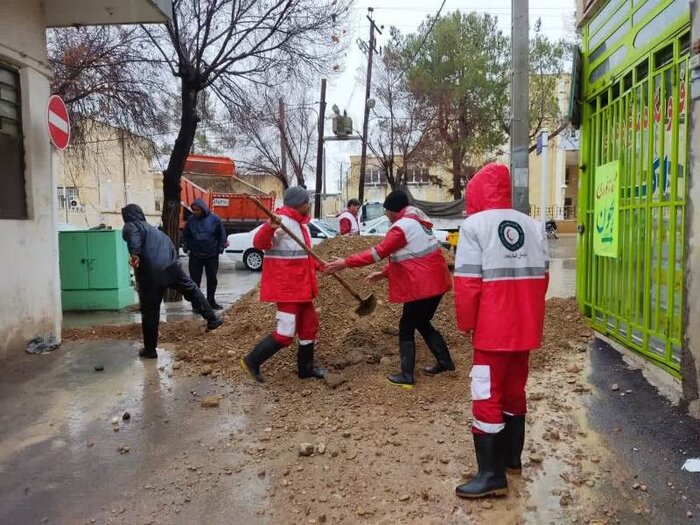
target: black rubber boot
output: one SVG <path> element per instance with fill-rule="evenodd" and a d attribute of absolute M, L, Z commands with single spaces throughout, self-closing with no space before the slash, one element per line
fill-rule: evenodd
<path fill-rule="evenodd" d="M 223 310 L 223 306 L 219 305 L 213 298 L 211 298 L 207 300 L 212 309 L 216 311 L 219 310 Z"/>
<path fill-rule="evenodd" d="M 521 473 L 522 469 L 521 456 L 524 445 L 525 431 L 525 416 L 516 416 L 504 415 L 505 423 L 505 430 L 502 432 L 503 436 L 504 455 L 507 471 L 516 474 Z"/>
<path fill-rule="evenodd" d="M 401 373 L 389 375 L 387 379 L 392 384 L 407 389 L 413 388 L 414 382 L 415 350 L 415 343 L 413 342 L 405 341 L 400 343 L 399 348 L 401 369 Z"/>
<path fill-rule="evenodd" d="M 472 499 L 493 496 L 506 496 L 508 489 L 507 479 L 505 473 L 505 464 L 500 443 L 502 436 L 498 434 L 473 434 L 476 455 L 479 470 L 477 476 L 467 483 L 460 485 L 456 488 L 456 496 Z"/>
<path fill-rule="evenodd" d="M 146 348 L 141 348 L 138 353 L 139 357 L 147 359 L 156 359 L 158 356 L 157 352 L 155 349 L 151 350 L 147 350 Z"/>
<path fill-rule="evenodd" d="M 283 346 L 279 343 L 270 335 L 260 341 L 248 355 L 241 359 L 240 364 L 243 370 L 252 378 L 261 383 L 264 383 L 264 379 L 261 373 L 260 368 L 262 364 L 276 354 Z"/>
<path fill-rule="evenodd" d="M 314 343 L 303 345 L 299 345 L 297 354 L 298 370 L 298 377 L 301 379 L 315 378 L 322 379 L 326 376 L 326 370 L 323 368 L 314 366 Z"/>
<path fill-rule="evenodd" d="M 224 324 L 224 321 L 219 317 L 217 315 L 212 307 L 201 292 L 197 289 L 192 300 L 193 310 L 199 313 L 207 322 L 207 331 L 211 331 L 215 330 Z"/>
<path fill-rule="evenodd" d="M 441 334 L 437 330 L 433 329 L 425 339 L 426 344 L 436 358 L 437 362 L 434 366 L 424 368 L 424 372 L 429 375 L 436 375 L 448 371 L 455 371 L 455 366 L 453 362 L 446 342 Z"/>
<path fill-rule="evenodd" d="M 207 321 L 207 332 L 216 330 L 217 328 L 221 327 L 224 323 L 223 319 L 222 319 L 218 317 L 215 318 Z"/>

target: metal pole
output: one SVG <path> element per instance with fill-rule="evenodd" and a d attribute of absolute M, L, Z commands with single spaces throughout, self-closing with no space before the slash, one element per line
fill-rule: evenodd
<path fill-rule="evenodd" d="M 120 136 L 121 140 L 122 169 L 123 186 L 124 194 L 124 206 L 129 205 L 128 198 L 128 191 L 127 172 L 126 168 L 125 145 L 125 139 L 124 130 L 121 130 Z"/>
<path fill-rule="evenodd" d="M 341 207 L 344 207 L 345 203 L 343 188 L 343 166 L 342 161 L 339 165 L 339 192 L 341 197 L 342 205 Z"/>
<path fill-rule="evenodd" d="M 63 200 L 65 216 L 66 224 L 70 223 L 69 222 L 68 213 L 67 190 L 66 185 L 66 181 L 65 164 L 62 170 L 62 188 Z M 54 165 L 54 160 L 55 150 L 53 146 L 51 146 L 50 159 L 50 177 L 53 177 Z"/>
<path fill-rule="evenodd" d="M 369 8 L 370 15 L 367 16 L 370 21 L 370 34 L 368 54 L 368 60 L 365 97 L 361 157 L 359 186 L 358 197 L 361 202 L 364 202 L 364 195 L 367 148 L 369 118 L 370 108 L 368 103 L 371 93 L 372 72 L 373 64 L 373 57 L 375 50 L 375 24 L 371 16 L 374 8 Z"/>
<path fill-rule="evenodd" d="M 324 145 L 323 154 L 323 191 L 322 189 L 324 197 L 327 193 L 327 166 L 326 149 Z"/>
<path fill-rule="evenodd" d="M 547 221 L 547 216 L 546 211 L 548 198 L 547 193 L 549 184 L 548 183 L 548 131 L 544 130 L 541 133 L 542 148 L 541 159 L 542 166 L 541 181 L 541 194 L 540 205 L 541 203 L 540 217 L 543 223 Z"/>
<path fill-rule="evenodd" d="M 511 165 L 513 192 L 513 202 L 514 208 L 524 213 L 529 214 L 529 76 L 529 27 L 528 0 L 512 0 L 512 60 L 511 101 L 512 105 L 511 122 Z"/>
<path fill-rule="evenodd" d="M 321 80 L 321 90 L 320 109 L 318 125 L 317 155 L 316 170 L 315 200 L 314 211 L 314 217 L 320 220 L 321 214 L 321 198 L 323 178 L 323 158 L 324 142 L 325 120 L 326 98 L 326 78 Z"/>
<path fill-rule="evenodd" d="M 279 125 L 280 137 L 281 159 L 281 169 L 283 177 L 287 180 L 287 159 L 286 136 L 286 116 L 284 99 L 280 96 L 279 103 Z"/>

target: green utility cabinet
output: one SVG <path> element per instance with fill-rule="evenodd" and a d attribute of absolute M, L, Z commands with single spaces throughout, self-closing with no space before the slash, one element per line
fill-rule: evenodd
<path fill-rule="evenodd" d="M 94 231 L 67 231 L 59 233 L 59 253 L 62 305 L 63 311 L 90 310 L 118 310 L 136 303 L 134 290 L 131 284 L 127 247 L 121 236 L 121 231 L 113 230 L 96 230 Z"/>

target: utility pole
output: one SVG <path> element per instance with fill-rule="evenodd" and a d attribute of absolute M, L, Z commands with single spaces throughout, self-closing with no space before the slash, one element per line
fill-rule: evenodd
<path fill-rule="evenodd" d="M 327 193 L 327 166 L 326 149 L 324 145 L 323 154 L 323 183 L 322 190 L 324 197 Z"/>
<path fill-rule="evenodd" d="M 381 34 L 381 30 L 377 27 L 372 17 L 373 8 L 369 6 L 367 18 L 370 22 L 370 35 L 368 53 L 368 61 L 366 83 L 365 101 L 362 140 L 362 146 L 358 198 L 362 203 L 364 200 L 364 193 L 365 179 L 368 135 L 369 115 L 371 107 L 369 102 L 371 93 L 372 71 L 373 65 L 373 56 L 375 52 L 375 30 Z"/>
<path fill-rule="evenodd" d="M 511 170 L 514 208 L 529 215 L 529 86 L 529 0 L 512 0 L 512 64 L 511 95 L 511 131 L 510 135 L 511 149 Z"/>
<path fill-rule="evenodd" d="M 345 200 L 343 188 L 343 162 L 339 163 L 339 191 L 341 198 L 342 204 L 344 205 L 345 204 Z"/>
<path fill-rule="evenodd" d="M 279 103 L 279 126 L 280 136 L 281 158 L 281 169 L 283 177 L 287 180 L 287 158 L 286 135 L 286 116 L 284 99 L 280 96 Z"/>
<path fill-rule="evenodd" d="M 547 219 L 547 206 L 549 185 L 548 160 L 548 147 L 549 135 L 547 130 L 542 130 L 538 141 L 538 145 L 541 145 L 541 162 L 542 166 L 541 175 L 541 180 L 540 217 L 542 222 L 545 223 Z"/>
<path fill-rule="evenodd" d="M 317 154 L 316 171 L 315 201 L 314 208 L 314 218 L 321 219 L 321 198 L 323 178 L 323 158 L 324 144 L 325 122 L 326 96 L 326 78 L 321 80 L 321 91 L 320 106 L 318 126 Z"/>

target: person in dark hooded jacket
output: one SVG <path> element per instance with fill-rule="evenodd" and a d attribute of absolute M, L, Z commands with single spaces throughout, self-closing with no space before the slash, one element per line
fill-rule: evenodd
<path fill-rule="evenodd" d="M 182 270 L 175 247 L 167 235 L 155 227 L 147 223 L 142 209 L 137 204 L 129 204 L 121 210 L 125 225 L 122 231 L 123 238 L 126 242 L 130 256 L 129 263 L 134 269 L 137 282 L 140 302 L 144 348 L 138 353 L 143 358 L 157 358 L 158 329 L 160 314 L 160 307 L 166 288 L 174 288 L 200 310 L 202 317 L 208 321 L 208 330 L 214 330 L 224 323 L 218 318 L 200 290 L 188 275 Z"/>
<path fill-rule="evenodd" d="M 211 212 L 204 200 L 199 198 L 194 200 L 191 206 L 193 214 L 187 218 L 186 225 L 183 232 L 184 249 L 189 255 L 189 271 L 191 279 L 200 287 L 203 271 L 206 271 L 207 285 L 207 299 L 212 308 L 219 310 L 223 308 L 215 302 L 215 294 L 218 283 L 217 275 L 219 266 L 219 256 L 224 250 L 227 242 L 226 233 L 222 223 L 218 216 Z"/>

